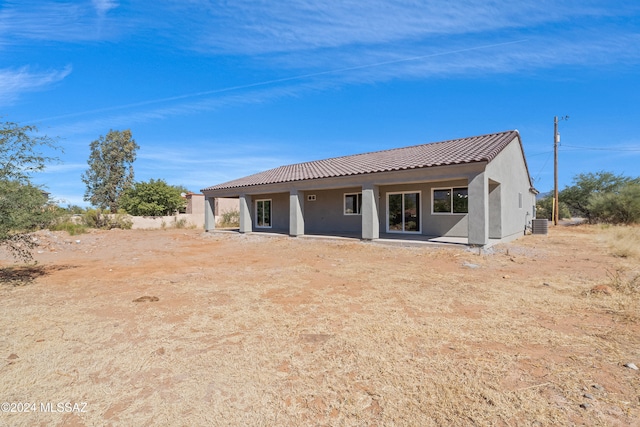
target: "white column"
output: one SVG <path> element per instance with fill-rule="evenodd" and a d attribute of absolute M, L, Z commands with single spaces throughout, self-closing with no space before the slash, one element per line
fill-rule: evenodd
<path fill-rule="evenodd" d="M 211 231 L 215 229 L 215 198 L 205 197 L 204 215 L 205 215 L 204 221 L 205 223 L 205 231 Z"/>
<path fill-rule="evenodd" d="M 242 233 L 252 232 L 252 219 L 251 214 L 252 204 L 252 200 L 251 196 L 243 194 L 239 198 L 239 222 L 240 220 L 239 232 Z"/>
<path fill-rule="evenodd" d="M 297 236 L 304 235 L 304 217 L 303 210 L 304 194 L 293 189 L 290 193 L 290 198 L 289 205 L 290 209 L 289 228 L 290 228 L 289 232 L 290 236 Z"/>
<path fill-rule="evenodd" d="M 471 245 L 484 246 L 488 244 L 489 219 L 488 186 L 488 180 L 485 172 L 481 172 L 473 177 L 469 180 L 468 193 L 469 200 L 468 205 L 468 243 Z"/>
<path fill-rule="evenodd" d="M 361 207 L 362 227 L 362 239 L 367 240 L 379 239 L 379 190 L 378 186 L 372 185 L 365 185 L 362 189 L 362 203 Z"/>

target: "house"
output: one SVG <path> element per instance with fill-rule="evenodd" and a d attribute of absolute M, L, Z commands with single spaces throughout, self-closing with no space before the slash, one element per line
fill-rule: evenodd
<path fill-rule="evenodd" d="M 240 233 L 266 231 L 298 236 L 306 234 L 355 235 L 367 241 L 384 237 L 408 237 L 427 240 L 436 237 L 455 238 L 471 245 L 485 246 L 491 239 L 508 240 L 521 236 L 533 218 L 537 191 L 533 188 L 518 130 L 497 133 L 283 166 L 203 189 L 205 197 L 205 228 L 212 231 L 215 226 L 215 198 L 239 198 Z"/>

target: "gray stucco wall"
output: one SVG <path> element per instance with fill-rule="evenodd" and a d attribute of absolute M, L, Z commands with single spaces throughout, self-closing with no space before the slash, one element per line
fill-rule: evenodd
<path fill-rule="evenodd" d="M 347 233 L 360 235 L 362 230 L 362 219 L 361 215 L 344 215 L 344 197 L 345 193 L 358 193 L 362 191 L 362 187 L 348 187 L 331 190 L 309 191 L 305 192 L 304 212 L 305 220 L 305 233 L 313 234 L 324 233 Z M 309 201 L 307 196 L 315 195 L 315 201 Z"/>
<path fill-rule="evenodd" d="M 379 229 L 381 233 L 388 233 L 388 227 L 387 206 L 389 193 L 408 192 L 420 192 L 421 234 L 428 236 L 466 237 L 468 230 L 468 214 L 432 214 L 432 189 L 463 187 L 467 187 L 467 180 L 459 179 L 457 180 L 385 186 L 379 186 L 379 205 L 380 209 L 379 222 Z M 344 215 L 344 194 L 358 193 L 362 192 L 362 187 L 350 187 L 330 190 L 305 191 L 304 211 L 305 233 L 310 234 L 355 234 L 360 235 L 362 231 L 362 215 Z M 314 201 L 307 200 L 309 195 L 316 196 Z"/>
<path fill-rule="evenodd" d="M 501 225 L 500 236 L 492 235 L 496 228 L 490 226 L 490 237 L 497 238 L 504 238 L 523 233 L 526 222 L 532 218 L 532 195 L 530 191 L 531 186 L 520 143 L 516 137 L 492 162 L 487 165 L 487 174 L 489 179 L 500 183 L 499 189 Z M 496 214 L 495 205 L 490 205 L 489 209 L 491 225 L 492 219 Z M 520 207 L 520 196 L 522 201 L 522 207 Z"/>
<path fill-rule="evenodd" d="M 380 233 L 388 233 L 388 227 L 387 206 L 389 193 L 408 192 L 420 192 L 421 235 L 428 236 L 466 237 L 468 230 L 468 214 L 432 214 L 432 193 L 433 189 L 457 187 L 466 187 L 468 182 L 464 179 L 455 180 L 384 186 L 379 186 L 379 227 Z M 344 215 L 344 194 L 361 193 L 363 187 L 348 187 L 328 190 L 304 191 L 304 234 L 339 234 L 360 235 L 362 231 L 362 215 Z M 268 193 L 253 196 L 251 211 L 254 232 L 264 231 L 281 232 L 289 232 L 289 193 Z M 272 203 L 272 228 L 257 228 L 255 220 L 255 208 L 257 200 L 271 199 Z M 307 196 L 315 196 L 315 200 L 309 200 Z"/>
<path fill-rule="evenodd" d="M 421 206 L 421 234 L 427 236 L 435 236 L 466 237 L 468 232 L 468 214 L 448 214 L 432 213 L 432 193 L 433 189 L 460 187 L 467 187 L 467 179 L 459 179 L 434 182 L 384 186 L 380 186 L 380 230 L 383 234 L 388 232 L 387 217 L 388 194 L 402 192 L 420 192 Z"/>
<path fill-rule="evenodd" d="M 289 193 L 271 193 L 269 194 L 262 194 L 253 196 L 251 210 L 253 230 L 255 232 L 278 232 L 289 233 Z M 271 207 L 272 211 L 271 216 L 272 228 L 267 228 L 257 227 L 256 218 L 256 204 L 258 200 L 271 200 Z"/>

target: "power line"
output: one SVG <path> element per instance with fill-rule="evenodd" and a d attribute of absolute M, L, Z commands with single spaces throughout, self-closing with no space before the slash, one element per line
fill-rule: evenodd
<path fill-rule="evenodd" d="M 550 159 L 552 154 L 553 154 L 553 151 L 549 151 L 548 154 L 547 158 L 544 163 L 540 170 L 534 179 L 532 180 L 536 181 L 538 180 L 543 170 L 544 170 Z M 545 153 L 541 153 L 539 154 L 543 154 Z"/>
<path fill-rule="evenodd" d="M 562 147 L 571 148 L 577 149 L 588 150 L 609 151 L 634 152 L 640 152 L 640 148 L 616 148 L 594 147 L 583 147 L 579 146 L 565 145 L 564 144 L 560 146 Z"/>

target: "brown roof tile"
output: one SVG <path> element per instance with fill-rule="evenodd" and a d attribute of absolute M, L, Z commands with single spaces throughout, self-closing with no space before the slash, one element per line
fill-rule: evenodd
<path fill-rule="evenodd" d="M 206 188 L 201 191 L 216 190 L 324 178 L 335 177 L 438 166 L 479 162 L 485 161 L 489 162 L 512 141 L 519 135 L 516 130 L 504 132 L 393 149 L 333 158 L 283 166 Z"/>

